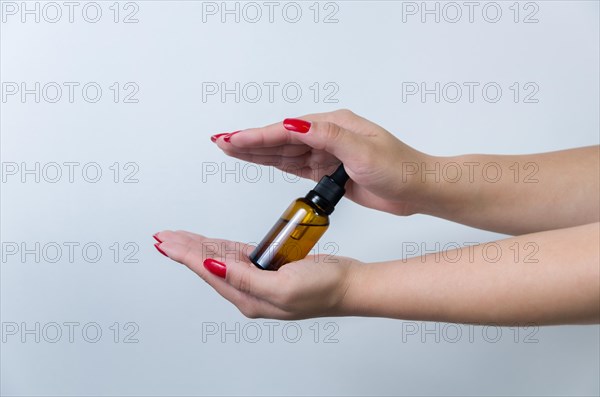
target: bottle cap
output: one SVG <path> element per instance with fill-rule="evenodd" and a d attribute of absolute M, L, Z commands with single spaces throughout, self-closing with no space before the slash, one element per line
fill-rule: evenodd
<path fill-rule="evenodd" d="M 307 194 L 306 199 L 311 201 L 320 208 L 328 215 L 332 213 L 336 204 L 338 203 L 345 193 L 345 189 L 344 187 L 349 178 L 348 174 L 345 171 L 343 164 L 341 164 L 334 173 L 328 176 L 324 176 L 315 187 L 314 189 Z"/>

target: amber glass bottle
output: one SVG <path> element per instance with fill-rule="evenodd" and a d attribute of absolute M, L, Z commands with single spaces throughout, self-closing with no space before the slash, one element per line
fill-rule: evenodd
<path fill-rule="evenodd" d="M 327 229 L 329 225 L 329 216 L 345 192 L 344 186 L 349 177 L 341 164 L 332 175 L 323 177 L 313 190 L 308 193 L 306 197 L 297 199 L 293 202 L 249 256 L 250 260 L 259 268 L 267 270 L 277 270 L 284 264 L 304 258 L 310 251 Z"/>

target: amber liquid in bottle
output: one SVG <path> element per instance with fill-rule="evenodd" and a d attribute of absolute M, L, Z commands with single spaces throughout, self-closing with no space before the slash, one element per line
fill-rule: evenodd
<path fill-rule="evenodd" d="M 287 263 L 297 261 L 304 258 L 311 250 L 327 229 L 329 225 L 329 215 L 333 212 L 336 205 L 345 193 L 344 185 L 349 178 L 342 164 L 340 165 L 333 174 L 323 177 L 315 187 L 304 198 L 300 198 L 293 202 L 250 255 L 249 259 L 258 267 L 265 270 L 277 270 Z"/>
<path fill-rule="evenodd" d="M 329 216 L 313 203 L 304 198 L 300 198 L 292 203 L 249 257 L 255 265 L 266 270 L 277 270 L 284 264 L 302 259 L 307 256 L 310 251 L 325 232 L 329 225 Z"/>

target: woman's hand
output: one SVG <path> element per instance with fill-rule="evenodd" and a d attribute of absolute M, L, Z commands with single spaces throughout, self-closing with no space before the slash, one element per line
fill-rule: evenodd
<path fill-rule="evenodd" d="M 291 320 L 327 316 L 371 316 L 423 321 L 436 321 L 487 324 L 512 326 L 527 325 L 598 323 L 600 316 L 600 268 L 598 264 L 600 223 L 513 237 L 494 242 L 494 250 L 488 251 L 489 244 L 464 247 L 442 255 L 434 254 L 393 261 L 365 264 L 348 258 L 315 256 L 287 264 L 276 271 L 260 270 L 248 261 L 247 255 L 253 247 L 241 243 L 207 238 L 192 233 L 166 231 L 155 234 L 157 249 L 172 259 L 184 264 L 240 309 L 246 317 Z M 514 247 L 520 247 L 522 254 L 515 256 Z"/>
<path fill-rule="evenodd" d="M 267 271 L 256 268 L 248 259 L 248 255 L 254 247 L 242 243 L 210 238 L 184 231 L 164 231 L 153 235 L 157 241 L 156 248 L 167 257 L 185 265 L 213 287 L 218 293 L 231 302 L 248 318 L 268 318 L 291 320 L 316 317 L 350 315 L 351 305 L 349 301 L 356 274 L 362 263 L 352 259 L 326 255 L 309 256 L 302 260 L 287 264 L 277 271 Z"/>
<path fill-rule="evenodd" d="M 347 197 L 364 206 L 398 215 L 427 214 L 483 229 L 509 234 L 521 234 L 580 225 L 599 221 L 599 146 L 587 147 L 548 153 L 521 155 L 498 155 L 476 154 L 445 157 L 431 156 L 413 149 L 379 126 L 345 109 L 333 112 L 307 115 L 297 119 L 288 119 L 266 127 L 215 135 L 211 138 L 226 154 L 247 161 L 274 166 L 283 170 L 315 181 L 332 172 L 342 161 L 351 180 L 346 184 Z"/>
<path fill-rule="evenodd" d="M 254 128 L 227 134 L 218 134 L 211 138 L 226 154 L 246 161 L 273 166 L 290 173 L 317 181 L 323 176 L 332 173 L 341 161 L 351 179 L 346 186 L 346 196 L 359 204 L 367 207 L 400 215 L 407 215 L 418 212 L 418 205 L 428 195 L 418 176 L 412 175 L 402 175 L 403 162 L 420 165 L 429 160 L 428 156 L 404 144 L 389 132 L 377 125 L 347 110 L 303 116 L 299 119 L 289 119 L 261 128 Z"/>

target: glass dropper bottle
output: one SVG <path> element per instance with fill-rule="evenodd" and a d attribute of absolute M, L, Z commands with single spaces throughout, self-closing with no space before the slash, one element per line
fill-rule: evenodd
<path fill-rule="evenodd" d="M 250 261 L 263 270 L 277 270 L 284 264 L 302 259 L 306 256 L 329 227 L 329 216 L 345 193 L 344 187 L 349 178 L 342 163 L 331 175 L 323 177 L 315 187 L 304 198 L 299 198 L 293 202 L 249 256 Z"/>

